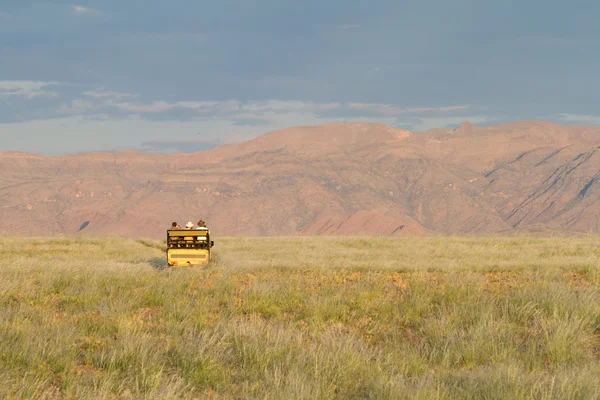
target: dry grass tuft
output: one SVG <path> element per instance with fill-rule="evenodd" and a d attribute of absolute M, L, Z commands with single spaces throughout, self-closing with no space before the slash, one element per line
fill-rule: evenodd
<path fill-rule="evenodd" d="M 80 399 L 257 398 L 366 398 L 469 399 L 492 398 L 521 399 L 583 399 L 600 398 L 600 237 L 566 238 L 217 238 L 214 263 L 204 268 L 166 269 L 161 241 L 109 238 L 64 237 L 31 239 L 0 237 L 0 398 Z"/>

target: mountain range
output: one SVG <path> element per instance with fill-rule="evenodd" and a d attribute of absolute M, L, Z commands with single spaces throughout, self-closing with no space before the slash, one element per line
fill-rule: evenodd
<path fill-rule="evenodd" d="M 213 235 L 240 236 L 301 235 L 415 235 L 438 234 L 504 234 L 526 232 L 600 233 L 600 127 L 568 126 L 538 121 L 524 121 L 481 127 L 466 121 L 455 129 L 439 128 L 416 133 L 376 123 L 333 123 L 316 126 L 301 126 L 270 132 L 244 143 L 226 145 L 195 153 L 154 154 L 132 151 L 102 152 L 52 157 L 16 152 L 0 152 L 0 234 L 45 235 L 85 233 L 163 238 L 172 221 L 182 224 L 204 218 Z"/>

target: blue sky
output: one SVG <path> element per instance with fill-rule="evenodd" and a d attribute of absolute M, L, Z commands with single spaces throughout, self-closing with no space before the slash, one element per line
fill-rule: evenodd
<path fill-rule="evenodd" d="M 239 142 L 282 127 L 340 121 L 376 121 L 415 131 L 436 127 L 453 127 L 466 119 L 481 125 L 525 119 L 537 119 L 570 124 L 600 125 L 600 52 L 600 3 L 593 1 L 530 0 L 526 1 L 425 0 L 415 1 L 379 0 L 363 1 L 341 0 L 224 0 L 216 1 L 168 0 L 91 0 L 51 1 L 3 0 L 0 4 L 0 150 L 25 151 L 47 155 L 128 149 L 156 152 L 195 151 L 224 143 Z"/>

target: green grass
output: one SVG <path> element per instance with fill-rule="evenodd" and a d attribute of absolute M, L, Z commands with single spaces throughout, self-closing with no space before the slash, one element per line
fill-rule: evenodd
<path fill-rule="evenodd" d="M 166 268 L 162 241 L 110 238 L 4 238 L 0 242 L 0 398 L 92 399 L 247 398 L 299 399 L 375 398 L 380 399 L 600 399 L 600 237 L 562 238 L 460 238 L 215 238 L 214 263 L 207 267 Z"/>

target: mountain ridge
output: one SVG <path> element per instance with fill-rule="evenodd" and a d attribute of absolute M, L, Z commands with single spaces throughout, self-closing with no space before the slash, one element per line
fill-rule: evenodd
<path fill-rule="evenodd" d="M 51 157 L 21 152 L 0 152 L 0 233 L 18 231 L 33 235 L 77 233 L 84 224 L 83 233 L 162 237 L 173 219 L 181 223 L 205 219 L 217 235 L 309 235 L 467 234 L 511 233 L 534 227 L 563 232 L 600 231 L 598 195 L 600 191 L 600 127 L 558 125 L 542 121 L 521 121 L 483 127 L 465 121 L 454 129 L 437 128 L 419 132 L 412 132 L 378 123 L 354 122 L 294 127 L 270 132 L 249 141 L 192 153 L 151 154 L 136 151 L 102 152 Z"/>

